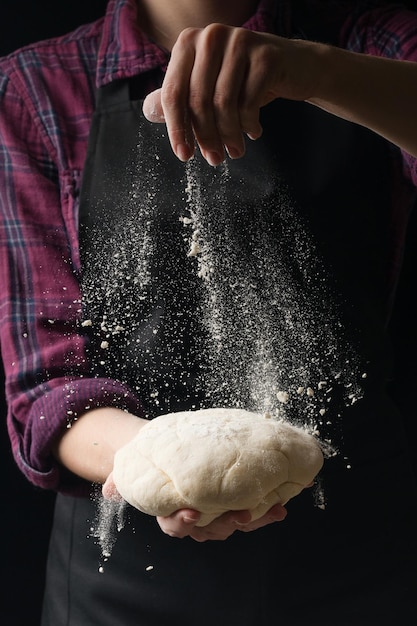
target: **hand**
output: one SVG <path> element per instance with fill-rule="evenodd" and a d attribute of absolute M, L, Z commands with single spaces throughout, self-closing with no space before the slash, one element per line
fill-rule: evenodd
<path fill-rule="evenodd" d="M 157 520 L 163 532 L 173 537 L 182 538 L 188 536 L 198 542 L 204 542 L 208 540 L 224 540 L 231 536 L 236 530 L 247 532 L 255 530 L 272 523 L 284 520 L 287 514 L 286 508 L 279 504 L 275 504 L 264 516 L 251 523 L 251 515 L 249 511 L 230 511 L 225 513 L 211 522 L 208 526 L 200 527 L 196 526 L 200 518 L 200 514 L 196 511 L 191 509 L 182 509 L 173 513 L 168 517 L 157 517 Z"/>
<path fill-rule="evenodd" d="M 183 30 L 173 48 L 170 62 L 162 88 L 150 94 L 145 100 L 143 108 L 144 115 L 152 122 L 166 122 L 169 137 L 174 152 L 180 160 L 186 161 L 193 156 L 196 141 L 204 158 L 212 165 L 219 165 L 225 159 L 225 149 L 231 158 L 241 157 L 245 152 L 244 134 L 255 140 L 263 132 L 258 118 L 260 108 L 278 97 L 303 100 L 311 96 L 317 80 L 311 61 L 317 56 L 312 53 L 319 44 L 290 40 L 273 35 L 253 32 L 220 24 L 213 24 L 203 29 L 191 28 Z"/>
<path fill-rule="evenodd" d="M 119 493 L 113 479 L 113 472 L 111 472 L 107 478 L 102 486 L 102 494 L 105 499 L 115 502 L 121 502 L 123 499 Z"/>
<path fill-rule="evenodd" d="M 188 536 L 199 542 L 210 540 L 225 540 L 237 530 L 244 532 L 252 531 L 277 521 L 283 521 L 288 513 L 281 504 L 276 504 L 263 516 L 252 523 L 250 511 L 231 511 L 225 513 L 206 526 L 202 527 L 196 526 L 201 516 L 199 512 L 192 509 L 181 509 L 166 517 L 157 517 L 161 530 L 172 537 L 182 538 Z M 103 498 L 116 502 L 123 500 L 114 484 L 112 472 L 110 473 L 102 488 Z"/>

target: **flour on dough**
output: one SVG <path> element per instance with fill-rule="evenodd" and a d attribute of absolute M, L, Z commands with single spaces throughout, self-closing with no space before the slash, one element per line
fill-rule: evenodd
<path fill-rule="evenodd" d="M 249 509 L 253 519 L 259 518 L 276 503 L 284 504 L 303 490 L 317 475 L 323 464 L 323 455 L 316 439 L 302 429 L 264 415 L 243 410 L 219 408 L 173 413 L 157 417 L 144 426 L 135 438 L 116 453 L 113 474 L 115 484 L 122 497 L 133 506 L 145 513 L 156 516 L 167 516 L 181 508 L 197 509 L 202 515 L 198 525 L 203 527 L 226 511 Z"/>

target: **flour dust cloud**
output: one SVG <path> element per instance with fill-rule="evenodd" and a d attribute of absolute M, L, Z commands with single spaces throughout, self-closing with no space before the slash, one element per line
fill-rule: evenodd
<path fill-rule="evenodd" d="M 185 165 L 163 159 L 154 145 L 143 161 L 138 158 L 119 195 L 111 196 L 100 223 L 92 229 L 83 282 L 84 327 L 90 338 L 90 358 L 97 375 L 120 379 L 137 392 L 150 418 L 173 411 L 217 407 L 230 407 L 268 413 L 315 433 L 331 455 L 334 446 L 329 433 L 342 409 L 362 396 L 361 382 L 365 374 L 342 324 L 337 298 L 319 256 L 313 239 L 284 178 L 277 172 L 263 174 L 262 162 L 256 172 L 244 170 L 243 160 L 227 162 L 216 168 L 209 167 L 199 155 Z M 110 554 L 113 545 L 114 521 L 121 513 L 111 505 L 101 504 L 97 530 L 103 554 Z"/>
<path fill-rule="evenodd" d="M 347 404 L 361 397 L 360 376 L 355 353 L 344 337 L 331 291 L 327 283 L 312 240 L 298 217 L 284 183 L 280 183 L 279 193 L 272 198 L 266 197 L 248 207 L 244 203 L 247 183 L 242 180 L 240 192 L 230 198 L 224 193 L 229 183 L 228 163 L 222 165 L 221 184 L 208 200 L 193 161 L 187 164 L 187 210 L 181 218 L 189 240 L 188 254 L 204 286 L 204 298 L 201 309 L 203 323 L 208 332 L 209 360 L 208 392 L 215 405 L 233 406 L 266 412 L 300 423 L 315 431 L 330 412 L 333 392 Z"/>

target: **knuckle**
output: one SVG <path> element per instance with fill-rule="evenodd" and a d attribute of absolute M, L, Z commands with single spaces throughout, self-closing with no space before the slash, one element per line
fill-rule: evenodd
<path fill-rule="evenodd" d="M 226 89 L 222 89 L 221 91 L 215 91 L 213 98 L 213 104 L 216 112 L 221 115 L 227 114 L 231 114 L 236 108 L 236 96 L 230 91 Z"/>
<path fill-rule="evenodd" d="M 249 53 L 253 48 L 254 41 L 253 41 L 256 34 L 249 30 L 244 28 L 234 28 L 231 35 L 229 42 L 229 48 L 231 53 L 235 59 L 240 59 L 242 63 L 248 58 Z"/>
<path fill-rule="evenodd" d="M 196 27 L 187 27 L 181 31 L 177 39 L 176 45 L 181 46 L 189 46 L 193 45 L 196 39 L 199 35 L 201 33 L 201 29 Z"/>
<path fill-rule="evenodd" d="M 198 117 L 202 117 L 207 114 L 208 109 L 212 106 L 212 102 L 209 93 L 202 89 L 200 90 L 192 90 L 189 95 L 189 106 L 192 113 Z"/>
<path fill-rule="evenodd" d="M 213 23 L 206 26 L 201 32 L 201 36 L 203 45 L 207 45 L 211 46 L 216 45 L 225 39 L 230 31 L 230 27 L 224 24 L 218 23 Z"/>

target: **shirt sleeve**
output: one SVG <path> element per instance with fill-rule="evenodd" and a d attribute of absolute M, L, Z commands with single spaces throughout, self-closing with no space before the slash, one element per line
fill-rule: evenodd
<path fill-rule="evenodd" d="M 55 460 L 51 451 L 54 443 L 82 412 L 100 406 L 116 406 L 139 415 L 141 411 L 138 399 L 119 381 L 91 377 L 87 349 L 87 338 L 80 323 L 81 313 L 77 237 L 72 203 L 74 199 L 69 190 L 71 183 L 79 173 L 62 170 L 53 140 L 47 134 L 36 112 L 39 108 L 27 96 L 12 71 L 2 73 L 0 69 L 0 342 L 6 379 L 6 394 L 8 406 L 8 426 L 14 457 L 21 471 L 36 486 L 69 493 L 84 493 L 91 486 L 63 469 Z"/>
<path fill-rule="evenodd" d="M 341 46 L 353 51 L 393 59 L 417 62 L 417 12 L 408 10 L 397 4 L 367 11 L 357 18 L 352 18 L 346 22 L 341 38 Z M 403 172 L 405 176 L 417 188 L 417 158 L 412 156 L 405 151 L 401 151 L 403 164 Z"/>

